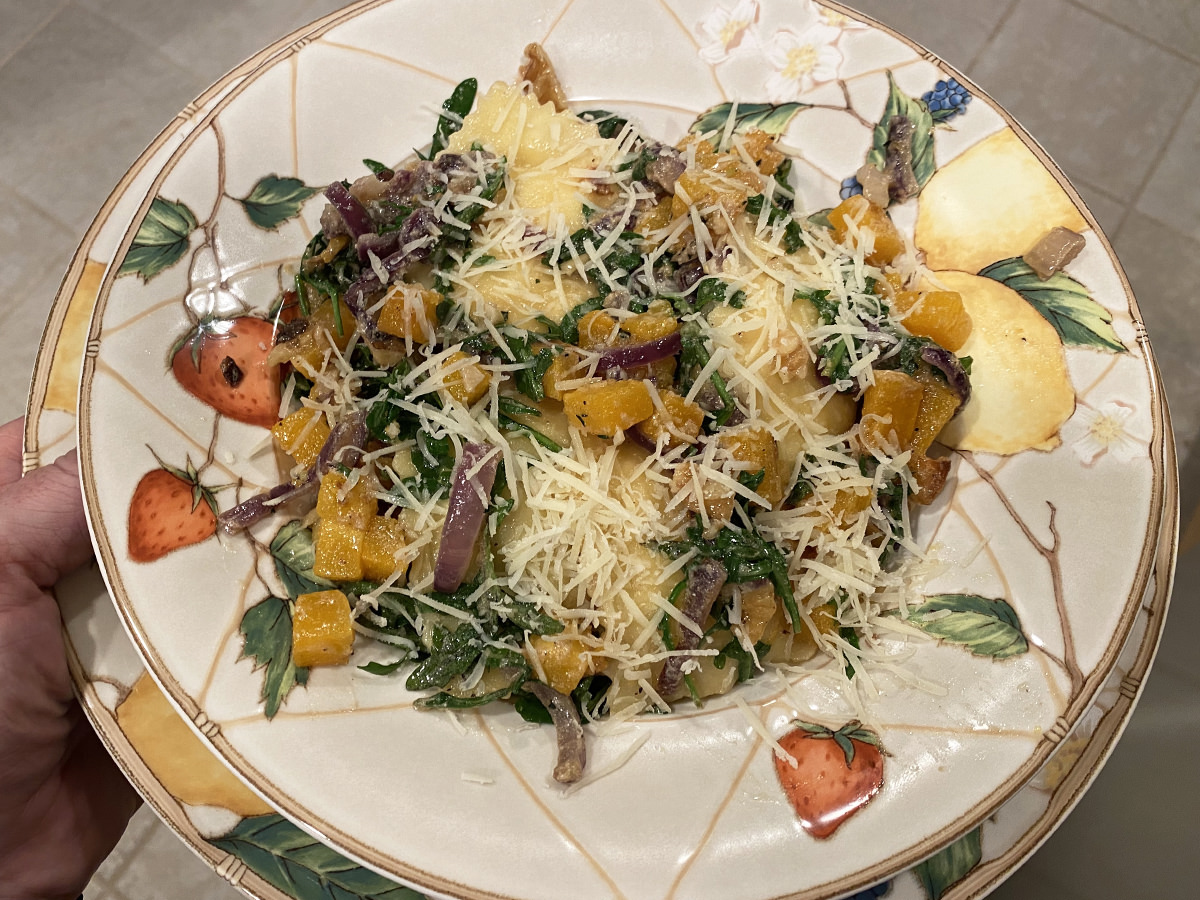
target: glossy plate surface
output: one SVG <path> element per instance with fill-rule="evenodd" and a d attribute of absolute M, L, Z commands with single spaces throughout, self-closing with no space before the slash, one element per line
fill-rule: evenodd
<path fill-rule="evenodd" d="M 797 172 L 802 205 L 813 210 L 834 205 L 871 145 L 873 128 L 893 102 L 915 102 L 952 73 L 895 36 L 818 6 L 660 4 L 631 13 L 619 4 L 533 4 L 446 42 L 456 4 L 368 3 L 327 20 L 229 86 L 132 197 L 141 204 L 100 286 L 82 384 L 80 430 L 86 493 L 100 556 L 123 620 L 154 675 L 217 753 L 277 808 L 366 863 L 422 886 L 464 896 L 554 897 L 565 882 L 583 896 L 821 896 L 872 884 L 968 832 L 1032 776 L 1094 700 L 1130 632 L 1151 576 L 1169 486 L 1164 478 L 1164 417 L 1138 313 L 1108 246 L 1061 177 L 994 106 L 966 82 L 939 118 L 929 97 L 932 169 L 921 199 L 896 212 L 934 267 L 962 280 L 1009 259 L 1055 215 L 1085 230 L 1089 246 L 1069 270 L 1075 287 L 1041 299 L 1043 321 L 1054 319 L 1075 410 L 1065 423 L 1014 428 L 998 445 L 957 456 L 955 493 L 921 519 L 919 533 L 955 565 L 929 591 L 1004 599 L 1017 614 L 1029 651 L 1006 659 L 970 655 L 962 647 L 923 641 L 910 668 L 948 693 L 938 696 L 884 680 L 873 723 L 888 753 L 883 791 L 823 843 L 802 832 L 774 775 L 769 750 L 729 700 L 594 740 L 593 764 L 600 769 L 637 747 L 626 766 L 566 797 L 547 783 L 553 736 L 499 710 L 456 720 L 414 712 L 399 683 L 350 670 L 317 672 L 268 723 L 262 712 L 263 673 L 242 659 L 245 612 L 281 592 L 267 548 L 281 522 L 262 531 L 258 545 L 209 539 L 145 564 L 130 560 L 125 523 L 138 482 L 157 465 L 148 448 L 176 467 L 190 458 L 211 485 L 243 480 L 249 488 L 276 483 L 273 461 L 254 453 L 266 432 L 217 414 L 176 385 L 164 360 L 196 309 L 264 311 L 278 291 L 280 273 L 311 234 L 321 204 L 310 189 L 357 169 L 362 156 L 396 159 L 425 141 L 433 110 L 460 77 L 510 78 L 525 42 L 543 40 L 574 100 L 635 115 L 652 134 L 675 139 L 699 111 L 726 100 L 803 101 L 784 137 L 804 159 Z M 852 716 L 817 676 L 755 685 L 738 694 L 776 736 L 796 717 L 838 726 Z M 995 203 L 1023 184 L 1051 200 L 1046 210 L 998 212 Z M 950 239 L 983 215 L 1001 237 L 992 250 Z M 406 97 L 405 115 L 378 115 L 379 97 Z M 1125 486 L 1120 508 L 1104 501 L 1113 484 Z M 602 49 L 592 40 L 598 27 L 610 33 Z"/>

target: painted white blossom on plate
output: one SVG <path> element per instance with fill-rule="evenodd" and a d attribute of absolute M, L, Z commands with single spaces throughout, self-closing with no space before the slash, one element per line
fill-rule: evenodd
<path fill-rule="evenodd" d="M 767 79 L 765 86 L 771 102 L 786 102 L 818 85 L 837 79 L 843 58 L 836 43 L 841 34 L 841 30 L 819 22 L 799 33 L 779 31 L 765 48 L 766 58 L 777 71 Z"/>
<path fill-rule="evenodd" d="M 1118 401 L 1111 401 L 1096 408 L 1080 406 L 1076 414 L 1062 428 L 1063 437 L 1083 463 L 1090 466 L 1103 454 L 1110 453 L 1122 461 L 1130 461 L 1143 450 L 1143 443 L 1137 439 L 1127 430 L 1126 423 L 1135 411 L 1132 407 Z"/>
<path fill-rule="evenodd" d="M 701 30 L 711 40 L 700 49 L 701 58 L 713 65 L 725 62 L 729 57 L 730 52 L 739 46 L 749 30 L 757 19 L 759 12 L 757 0 L 739 0 L 732 8 L 716 7 L 701 24 Z"/>
<path fill-rule="evenodd" d="M 823 7 L 819 13 L 822 22 L 843 31 L 856 30 L 867 30 L 871 27 L 858 20 L 839 12 Z"/>

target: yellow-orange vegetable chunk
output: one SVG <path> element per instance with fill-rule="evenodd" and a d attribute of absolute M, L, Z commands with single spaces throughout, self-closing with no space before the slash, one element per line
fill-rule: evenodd
<path fill-rule="evenodd" d="M 946 349 L 956 353 L 961 348 L 971 334 L 972 322 L 964 306 L 961 294 L 954 291 L 931 291 L 925 292 L 897 291 L 893 299 L 894 310 L 902 314 L 900 322 L 908 332 L 914 335 L 930 338 Z"/>
<path fill-rule="evenodd" d="M 272 427 L 272 434 L 279 447 L 299 464 L 310 468 L 317 460 L 319 453 L 330 433 L 330 429 L 322 413 L 316 409 L 302 408 L 289 414 Z"/>
<path fill-rule="evenodd" d="M 363 573 L 364 578 L 374 581 L 384 581 L 392 577 L 398 569 L 407 566 L 396 558 L 407 544 L 406 537 L 402 524 L 397 519 L 381 516 L 374 516 L 365 530 L 361 556 Z"/>
<path fill-rule="evenodd" d="M 362 549 L 365 536 L 364 530 L 349 523 L 332 519 L 321 519 L 314 528 L 314 573 L 320 577 L 335 581 L 358 581 L 363 579 Z"/>
<path fill-rule="evenodd" d="M 578 345 L 584 349 L 595 350 L 613 346 L 616 342 L 618 334 L 618 324 L 616 318 L 604 310 L 593 310 L 581 317 L 578 323 L 579 340 Z"/>
<path fill-rule="evenodd" d="M 643 343 L 666 337 L 679 330 L 679 324 L 675 317 L 656 313 L 643 313 L 622 320 L 620 324 L 621 330 L 627 333 L 634 343 Z"/>
<path fill-rule="evenodd" d="M 351 488 L 346 489 L 347 478 L 339 472 L 332 471 L 323 476 L 319 490 L 316 511 L 321 520 L 339 521 L 349 524 L 360 530 L 364 529 L 374 516 L 377 510 L 377 502 L 374 496 L 375 484 L 368 478 L 360 477 Z"/>
<path fill-rule="evenodd" d="M 546 397 L 556 400 L 563 400 L 564 392 L 560 385 L 564 382 L 574 381 L 586 377 L 587 369 L 580 365 L 582 359 L 578 353 L 568 350 L 554 358 L 543 377 L 543 387 Z"/>
<path fill-rule="evenodd" d="M 893 453 L 908 449 L 913 437 L 924 392 L 922 384 L 913 377 L 899 371 L 877 370 L 874 374 L 874 381 L 864 392 L 860 434 L 863 449 L 870 453 Z"/>
<path fill-rule="evenodd" d="M 755 491 L 774 507 L 783 500 L 783 485 L 777 444 L 770 432 L 762 428 L 752 428 L 741 431 L 722 434 L 719 443 L 729 448 L 731 454 L 735 460 L 747 464 L 746 472 L 752 475 L 762 471 L 763 477 Z"/>
<path fill-rule="evenodd" d="M 873 249 L 864 256 L 867 263 L 876 266 L 883 266 L 893 261 L 904 249 L 904 244 L 899 232 L 884 209 L 872 204 L 859 194 L 848 198 L 830 211 L 828 216 L 838 243 L 850 244 L 852 230 L 856 227 L 858 232 L 869 231 L 873 236 Z"/>
<path fill-rule="evenodd" d="M 668 389 L 661 389 L 659 393 L 663 408 L 661 410 L 656 407 L 652 416 L 636 425 L 637 430 L 650 441 L 657 444 L 660 439 L 665 439 L 667 447 L 675 447 L 685 443 L 695 443 L 699 435 L 703 423 L 704 413 L 699 405 Z"/>
<path fill-rule="evenodd" d="M 568 392 L 563 397 L 564 411 L 570 423 L 591 434 L 610 438 L 618 432 L 629 428 L 651 417 L 656 410 L 646 382 L 626 380 L 596 382 Z"/>
<path fill-rule="evenodd" d="M 462 363 L 470 357 L 461 351 L 457 351 L 447 356 L 444 366 L 448 369 L 455 369 L 444 376 L 442 383 L 445 390 L 453 399 L 464 405 L 469 406 L 481 398 L 488 390 L 491 383 L 491 374 L 477 362 Z"/>
<path fill-rule="evenodd" d="M 339 299 L 336 316 L 333 302 L 325 302 L 314 310 L 307 320 L 309 326 L 297 336 L 274 347 L 268 357 L 268 364 L 288 362 L 305 375 L 311 377 L 320 372 L 324 365 L 326 355 L 332 353 L 332 346 L 343 352 L 355 332 L 355 324 L 352 312 L 346 304 Z"/>
<path fill-rule="evenodd" d="M 397 337 L 409 339 L 416 344 L 427 344 L 433 340 L 437 324 L 437 307 L 442 301 L 441 294 L 415 285 L 400 283 L 389 288 L 378 321 L 378 328 L 382 331 Z"/>
<path fill-rule="evenodd" d="M 300 594 L 295 603 L 292 624 L 292 656 L 295 666 L 305 668 L 326 665 L 342 665 L 349 661 L 354 643 L 351 608 L 348 597 L 338 589 Z"/>
<path fill-rule="evenodd" d="M 741 588 L 741 618 L 740 625 L 751 644 L 755 644 L 762 639 L 768 624 L 774 616 L 779 606 L 773 587 L 770 583 L 764 581 Z"/>
<path fill-rule="evenodd" d="M 536 635 L 530 638 L 530 645 L 536 654 L 542 670 L 550 687 L 564 694 L 570 694 L 585 675 L 596 673 L 597 667 L 593 660 L 588 645 L 576 638 L 555 639 Z"/>
<path fill-rule="evenodd" d="M 959 396 L 940 376 L 930 373 L 916 376 L 923 389 L 921 402 L 916 421 L 912 447 L 914 455 L 926 453 L 947 423 L 951 420 L 961 403 Z"/>

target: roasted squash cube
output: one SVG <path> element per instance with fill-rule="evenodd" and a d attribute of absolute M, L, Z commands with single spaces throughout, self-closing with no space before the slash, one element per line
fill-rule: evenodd
<path fill-rule="evenodd" d="M 470 406 L 481 398 L 489 389 L 491 382 L 491 374 L 480 365 L 478 361 L 466 362 L 471 357 L 460 351 L 456 351 L 447 357 L 443 367 L 451 370 L 442 378 L 443 389 L 456 401 L 466 406 Z"/>
<path fill-rule="evenodd" d="M 661 389 L 659 394 L 663 409 L 656 408 L 651 417 L 637 424 L 636 429 L 651 442 L 657 444 L 659 440 L 665 438 L 667 447 L 675 447 L 685 443 L 695 443 L 701 430 L 704 414 L 700 406 L 671 390 Z"/>
<path fill-rule="evenodd" d="M 972 322 L 963 304 L 961 294 L 954 291 L 930 291 L 924 292 L 898 291 L 893 298 L 893 305 L 896 311 L 902 314 L 900 322 L 908 332 L 914 335 L 930 338 L 951 352 L 957 352 L 969 338 L 972 328 Z"/>
<path fill-rule="evenodd" d="M 901 452 L 909 448 L 914 434 L 924 391 L 923 385 L 913 377 L 899 371 L 877 370 L 874 374 L 874 382 L 864 391 L 860 438 L 864 450 L 870 453 Z"/>
<path fill-rule="evenodd" d="M 410 340 L 415 344 L 426 344 L 431 342 L 435 336 L 437 324 L 437 308 L 443 297 L 436 292 L 416 285 L 401 283 L 392 286 L 387 292 L 384 305 L 379 315 L 378 328 L 385 333 Z"/>
<path fill-rule="evenodd" d="M 348 597 L 340 590 L 328 590 L 302 594 L 296 599 L 292 620 L 292 660 L 297 667 L 306 668 L 325 665 L 344 665 L 352 654 L 355 635 L 352 626 L 352 613 Z"/>
<path fill-rule="evenodd" d="M 540 666 L 550 687 L 559 692 L 568 695 L 577 687 L 580 680 L 586 675 L 595 673 L 598 669 L 596 662 L 592 659 L 591 650 L 584 642 L 576 638 L 557 639 L 535 635 L 530 638 L 530 646 L 537 655 Z"/>
<path fill-rule="evenodd" d="M 777 444 L 770 432 L 762 428 L 751 428 L 745 430 L 722 434 L 719 439 L 721 444 L 729 449 L 731 456 L 739 462 L 747 464 L 746 472 L 752 475 L 762 471 L 763 477 L 755 491 L 774 507 L 782 501 L 784 491 Z"/>
<path fill-rule="evenodd" d="M 571 425 L 594 435 L 611 438 L 615 434 L 651 417 L 656 410 L 647 385 L 644 381 L 625 380 L 621 381 L 602 381 L 567 392 L 563 398 L 564 410 Z"/>
<path fill-rule="evenodd" d="M 312 466 L 317 460 L 319 453 L 330 433 L 330 429 L 322 412 L 314 409 L 302 408 L 289 414 L 272 427 L 272 434 L 279 447 L 299 464 L 307 468 Z"/>
<path fill-rule="evenodd" d="M 374 516 L 378 505 L 374 494 L 375 484 L 370 478 L 360 477 L 351 488 L 346 490 L 347 478 L 339 472 L 332 471 L 323 476 L 319 490 L 316 511 L 321 520 L 339 521 L 349 524 L 360 530 L 364 529 Z"/>
<path fill-rule="evenodd" d="M 862 195 L 855 195 L 846 199 L 831 211 L 828 216 L 838 243 L 853 244 L 852 234 L 869 232 L 873 239 L 872 248 L 864 257 L 868 264 L 881 267 L 891 262 L 904 251 L 904 244 L 899 232 L 884 209 L 873 205 Z"/>
<path fill-rule="evenodd" d="M 666 337 L 679 330 L 679 322 L 674 316 L 652 313 L 644 313 L 621 320 L 620 329 L 628 334 L 634 343 L 643 343 Z"/>
<path fill-rule="evenodd" d="M 961 400 L 956 391 L 939 375 L 932 373 L 926 373 L 916 376 L 923 389 L 920 406 L 916 420 L 914 436 L 911 444 L 914 455 L 926 453 L 947 423 L 951 420 L 961 404 Z"/>
<path fill-rule="evenodd" d="M 332 302 L 326 302 L 317 307 L 307 319 L 307 328 L 295 337 L 276 345 L 268 356 L 268 363 L 273 364 L 286 362 L 310 378 L 320 372 L 324 366 L 326 357 L 334 346 L 339 351 L 344 351 L 355 332 L 355 322 L 352 311 L 340 299 L 336 308 Z"/>
<path fill-rule="evenodd" d="M 752 646 L 762 639 L 767 627 L 780 605 L 775 594 L 773 586 L 769 581 L 762 581 L 743 586 L 741 592 L 741 619 L 739 624 Z"/>
<path fill-rule="evenodd" d="M 365 531 L 361 555 L 363 574 L 364 578 L 374 581 L 384 581 L 392 577 L 397 570 L 408 565 L 396 559 L 407 544 L 404 528 L 397 519 L 381 516 L 373 516 Z"/>
<path fill-rule="evenodd" d="M 362 552 L 365 535 L 364 530 L 349 523 L 332 519 L 321 519 L 314 528 L 314 572 L 317 576 L 335 581 L 358 581 L 364 578 Z"/>
<path fill-rule="evenodd" d="M 575 351 L 568 350 L 555 357 L 543 377 L 543 389 L 547 398 L 562 401 L 564 394 L 560 384 L 586 377 L 587 369 L 581 365 L 582 357 Z"/>
<path fill-rule="evenodd" d="M 578 323 L 578 345 L 584 349 L 593 350 L 603 349 L 615 345 L 619 332 L 617 319 L 605 310 L 592 310 L 581 317 Z"/>

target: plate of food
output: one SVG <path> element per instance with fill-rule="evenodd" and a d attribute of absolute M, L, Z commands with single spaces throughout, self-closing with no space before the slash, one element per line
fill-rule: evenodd
<path fill-rule="evenodd" d="M 553 896 L 563 884 L 595 896 L 830 896 L 876 883 L 969 832 L 1031 778 L 1093 702 L 1130 632 L 1153 568 L 1166 496 L 1162 412 L 1149 344 L 1111 249 L 1061 174 L 1005 114 L 957 74 L 896 36 L 823 5 L 661 6 L 635 19 L 616 6 L 531 4 L 528 15 L 459 32 L 451 55 L 437 17 L 461 10 L 377 2 L 322 23 L 228 91 L 158 171 L 101 285 L 80 390 L 80 447 L 89 512 L 105 574 L 123 621 L 152 674 L 219 757 L 284 815 L 375 870 L 451 896 Z M 1120 516 L 1096 485 L 1122 486 Z M 616 47 L 630 65 L 604 65 Z"/>

